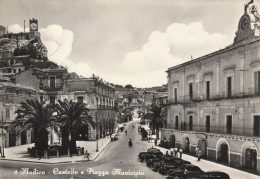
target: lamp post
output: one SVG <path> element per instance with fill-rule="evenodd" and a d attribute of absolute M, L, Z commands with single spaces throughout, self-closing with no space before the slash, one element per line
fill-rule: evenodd
<path fill-rule="evenodd" d="M 3 115 L 3 111 L 2 114 L 2 148 L 3 152 L 1 157 L 4 158 L 5 158 L 4 151 L 4 146 L 5 148 L 4 143 L 4 131 L 3 133 L 4 124 Z"/>
<path fill-rule="evenodd" d="M 97 112 L 99 111 L 96 111 L 96 152 L 98 152 L 99 151 L 98 146 L 98 122 L 97 115 L 98 117 Z M 98 110 L 98 109 L 97 108 L 97 110 Z"/>

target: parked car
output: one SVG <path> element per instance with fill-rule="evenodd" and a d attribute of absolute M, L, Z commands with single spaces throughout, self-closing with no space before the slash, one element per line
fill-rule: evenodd
<path fill-rule="evenodd" d="M 164 175 L 169 173 L 167 172 L 172 169 L 174 169 L 181 166 L 182 165 L 187 164 L 191 164 L 191 162 L 183 160 L 171 160 L 170 162 L 166 162 L 162 163 L 159 169 L 159 173 Z"/>
<path fill-rule="evenodd" d="M 218 171 L 210 171 L 208 172 L 204 172 L 203 177 L 201 178 L 206 179 L 230 179 L 230 177 L 227 173 Z"/>
<path fill-rule="evenodd" d="M 111 141 L 117 141 L 118 139 L 118 135 L 116 134 L 112 134 L 111 137 Z"/>
<path fill-rule="evenodd" d="M 202 179 L 204 172 L 197 166 L 190 164 L 185 164 L 173 169 L 172 169 L 168 171 L 168 175 L 167 179 L 184 179 L 188 178 L 193 179 Z"/>
<path fill-rule="evenodd" d="M 146 151 L 148 152 L 140 152 L 138 156 L 139 159 L 141 159 L 143 155 L 147 154 L 151 154 L 155 153 L 160 152 L 160 149 L 154 148 L 150 148 Z"/>
<path fill-rule="evenodd" d="M 172 161 L 178 160 L 182 160 L 182 159 L 172 156 L 163 156 L 162 155 L 161 160 L 160 162 L 154 162 L 152 167 L 154 172 L 155 170 L 156 172 L 160 170 L 162 164 L 166 162 L 167 163 L 168 161 L 168 163 Z"/>
<path fill-rule="evenodd" d="M 153 167 L 153 165 L 155 162 L 159 162 L 159 163 L 163 160 L 161 158 L 157 157 L 156 158 L 147 160 L 146 163 L 149 168 Z"/>
<path fill-rule="evenodd" d="M 147 161 L 149 159 L 159 158 L 164 155 L 163 154 L 163 153 L 159 151 L 155 151 L 145 154 L 141 155 L 140 159 L 142 163 L 142 161 Z"/>

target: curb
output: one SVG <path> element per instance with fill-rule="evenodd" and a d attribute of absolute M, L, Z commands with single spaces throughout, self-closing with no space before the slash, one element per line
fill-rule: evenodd
<path fill-rule="evenodd" d="M 103 151 L 107 146 L 107 145 L 111 143 L 111 139 L 103 148 L 96 156 L 93 160 L 94 162 L 96 159 L 100 154 L 100 153 L 104 152 Z"/>
<path fill-rule="evenodd" d="M 63 164 L 67 163 L 82 162 L 86 160 L 67 161 L 61 162 L 57 162 L 53 163 L 49 162 L 33 161 L 23 160 L 10 159 L 2 158 L 1 160 L 0 158 L 0 162 L 2 160 L 10 161 L 25 162 L 32 163 L 47 164 L 60 164 L 65 163 Z M 95 161 L 96 159 L 103 151 L 106 147 L 111 141 L 109 141 L 95 157 L 92 161 Z"/>

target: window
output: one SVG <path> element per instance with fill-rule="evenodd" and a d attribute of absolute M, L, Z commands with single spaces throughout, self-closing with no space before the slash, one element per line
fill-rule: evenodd
<path fill-rule="evenodd" d="M 177 88 L 174 88 L 174 100 L 176 104 L 177 102 Z"/>
<path fill-rule="evenodd" d="M 206 100 L 209 100 L 210 98 L 210 81 L 206 81 Z"/>
<path fill-rule="evenodd" d="M 43 96 L 41 94 L 40 98 L 40 102 L 43 102 Z"/>
<path fill-rule="evenodd" d="M 13 73 L 16 73 L 16 69 L 13 69 Z"/>
<path fill-rule="evenodd" d="M 178 129 L 178 116 L 176 116 L 175 119 L 175 129 Z"/>
<path fill-rule="evenodd" d="M 210 116 L 208 114 L 206 117 L 206 132 L 210 132 Z"/>
<path fill-rule="evenodd" d="M 19 94 L 19 90 L 16 90 L 16 94 L 18 95 Z"/>
<path fill-rule="evenodd" d="M 77 102 L 83 103 L 83 96 L 78 96 L 77 98 Z"/>
<path fill-rule="evenodd" d="M 10 109 L 8 108 L 5 109 L 6 116 L 6 120 L 9 119 L 10 119 Z"/>
<path fill-rule="evenodd" d="M 232 77 L 227 77 L 227 97 L 231 97 L 232 93 Z"/>
<path fill-rule="evenodd" d="M 193 84 L 191 83 L 189 83 L 189 95 L 191 101 L 193 98 Z"/>
<path fill-rule="evenodd" d="M 50 77 L 50 88 L 53 89 L 55 88 L 55 77 Z"/>
<path fill-rule="evenodd" d="M 232 132 L 232 115 L 227 115 L 226 118 L 226 130 L 227 134 L 231 134 Z"/>
<path fill-rule="evenodd" d="M 189 130 L 193 130 L 193 116 L 189 116 Z"/>
<path fill-rule="evenodd" d="M 31 92 L 29 92 L 28 95 L 31 96 Z"/>
<path fill-rule="evenodd" d="M 260 71 L 256 72 L 255 73 L 255 95 L 260 96 Z"/>
<path fill-rule="evenodd" d="M 40 77 L 39 80 L 39 85 L 41 89 L 43 86 L 43 77 Z"/>
<path fill-rule="evenodd" d="M 260 116 L 254 116 L 254 136 L 256 136 L 260 137 Z"/>
<path fill-rule="evenodd" d="M 18 73 L 21 73 L 21 69 L 17 70 L 20 72 Z"/>
<path fill-rule="evenodd" d="M 50 99 L 50 104 L 53 104 L 54 106 L 55 102 L 55 96 L 51 96 Z"/>

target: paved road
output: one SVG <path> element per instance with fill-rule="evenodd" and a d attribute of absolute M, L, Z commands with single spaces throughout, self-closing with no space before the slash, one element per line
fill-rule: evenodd
<path fill-rule="evenodd" d="M 139 162 L 137 157 L 138 153 L 142 151 L 146 151 L 148 147 L 147 141 L 141 141 L 141 137 L 137 131 L 137 122 L 131 122 L 127 127 L 128 135 L 124 135 L 126 134 L 120 132 L 119 141 L 111 142 L 99 156 L 96 161 L 86 162 L 80 163 L 58 164 L 57 165 L 28 163 L 24 162 L 0 161 L 0 179 L 23 178 L 49 178 L 53 179 L 60 178 L 73 178 L 77 179 L 84 178 L 108 178 L 114 179 L 129 178 L 136 178 L 149 179 L 154 178 L 161 179 L 165 179 L 166 177 L 154 172 L 143 163 Z M 36 170 L 46 172 L 42 175 L 20 174 L 21 168 L 29 168 L 29 171 L 33 171 Z M 130 137 L 133 141 L 134 148 L 128 148 L 128 140 Z M 71 171 L 74 175 L 68 174 L 53 174 L 66 171 Z M 136 128 L 132 128 L 132 124 L 135 124 Z M 124 174 L 129 174 L 131 175 L 124 175 L 123 171 L 127 173 Z M 18 172 L 16 175 L 16 171 Z"/>

